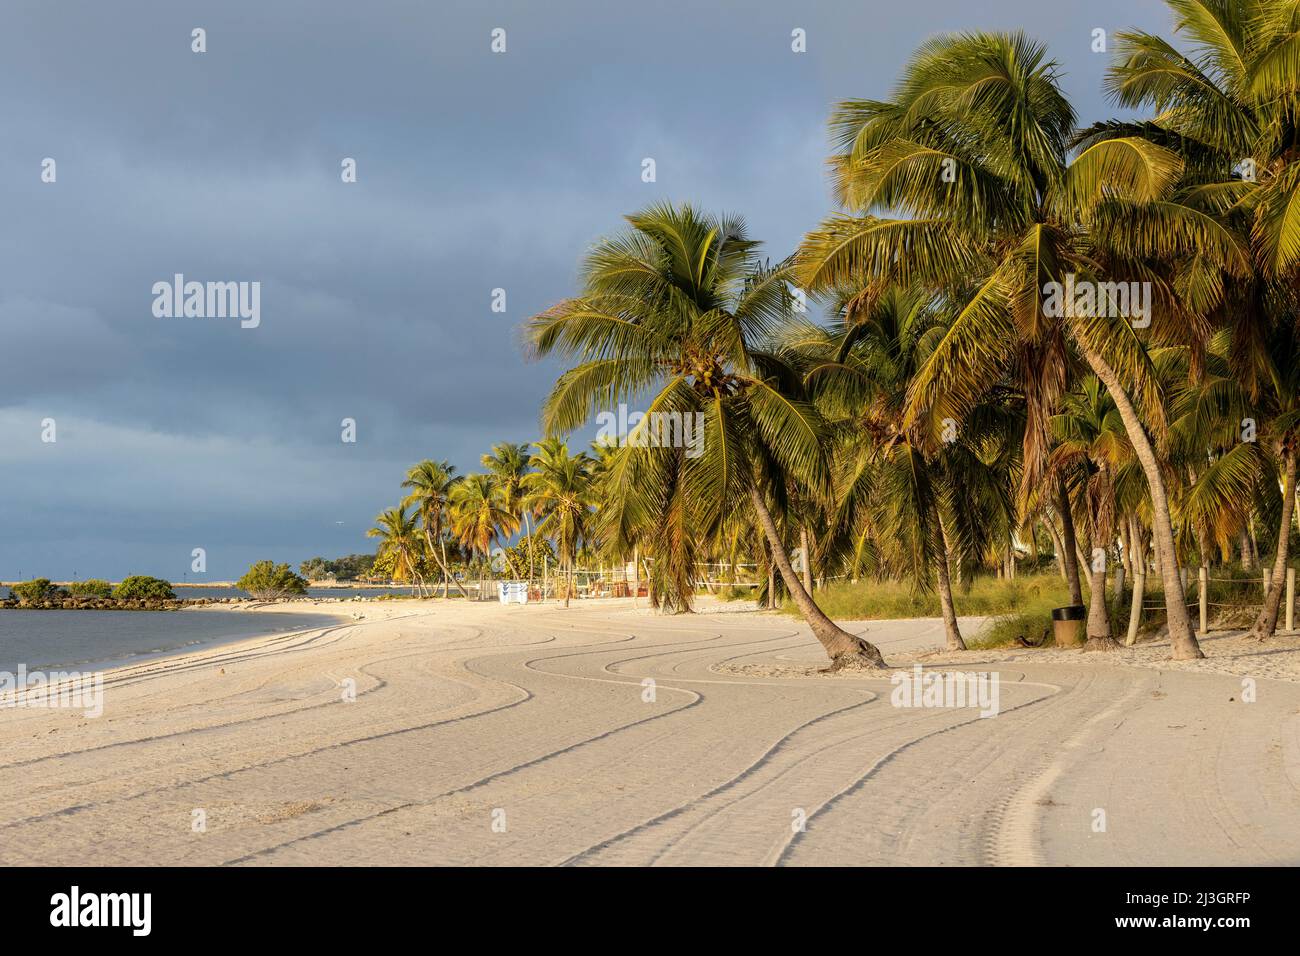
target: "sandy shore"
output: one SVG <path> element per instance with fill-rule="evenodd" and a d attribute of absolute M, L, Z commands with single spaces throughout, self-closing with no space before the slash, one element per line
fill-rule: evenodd
<path fill-rule="evenodd" d="M 106 675 L 103 717 L 68 710 L 0 709 L 0 862 L 7 864 L 560 864 L 597 865 L 1300 864 L 1300 642 L 1209 641 L 1206 662 L 1172 665 L 1159 644 L 1111 655 L 1051 651 L 935 653 L 943 638 L 937 620 L 859 624 L 900 667 L 997 673 L 999 715 L 982 720 L 972 708 L 892 706 L 890 676 L 821 676 L 820 650 L 799 621 L 729 605 L 670 619 L 609 599 L 562 608 L 406 601 L 272 605 L 249 613 L 318 612 L 341 616 L 334 627 L 267 637 L 118 669 Z"/>

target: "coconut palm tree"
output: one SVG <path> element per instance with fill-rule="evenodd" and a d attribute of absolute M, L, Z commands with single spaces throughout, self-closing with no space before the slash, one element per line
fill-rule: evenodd
<path fill-rule="evenodd" d="M 1115 309 L 1063 307 L 1047 293 L 1076 282 L 1139 281 L 1151 283 L 1153 315 L 1164 325 L 1185 312 L 1169 281 L 1120 243 L 1097 243 L 1088 228 L 1103 200 L 1135 207 L 1171 235 L 1166 252 L 1185 252 L 1198 246 L 1227 260 L 1235 248 L 1232 238 L 1172 197 L 1184 165 L 1178 154 L 1136 134 L 1098 140 L 1067 162 L 1075 117 L 1044 47 L 1019 33 L 974 33 L 936 37 L 922 46 L 906 67 L 892 100 L 843 102 L 830 123 L 839 148 L 833 160 L 837 195 L 850 212 L 830 218 L 799 249 L 800 283 L 812 293 L 855 285 L 869 298 L 890 282 L 928 287 L 958 303 L 955 317 L 910 384 L 906 422 L 960 420 L 1009 372 L 1027 403 L 1020 499 L 1025 502 L 1041 482 L 1050 445 L 1050 419 L 1067 387 L 1071 354 L 1081 357 L 1111 393 L 1150 487 L 1175 658 L 1202 657 L 1184 604 L 1168 498 L 1155 446 L 1165 433 L 1163 397 L 1135 327 Z"/>
<path fill-rule="evenodd" d="M 837 296 L 830 327 L 794 326 L 782 344 L 799 356 L 799 366 L 825 417 L 835 426 L 836 485 L 830 526 L 851 531 L 842 541 L 856 555 L 862 553 L 861 535 L 871 534 L 877 546 L 872 558 L 926 587 L 937 585 L 949 648 L 964 649 L 952 596 L 952 566 L 974 558 L 989 542 L 993 526 L 1001 524 L 1003 543 L 1009 539 L 1012 513 L 1008 492 L 1012 478 L 1011 463 L 995 450 L 1009 434 L 1018 439 L 1014 416 L 993 414 L 1022 404 L 1003 389 L 996 393 L 996 402 L 979 407 L 959 429 L 954 421 L 938 442 L 921 422 L 905 427 L 903 409 L 910 379 L 946 330 L 937 299 L 922 289 L 892 287 L 866 303 L 857 289 Z M 980 499 L 982 492 L 1001 514 L 997 522 Z M 987 462 L 982 454 L 992 449 L 996 452 Z"/>
<path fill-rule="evenodd" d="M 415 515 L 408 515 L 404 504 L 386 510 L 376 517 L 376 525 L 366 532 L 367 536 L 381 539 L 377 551 L 378 557 L 392 562 L 392 579 L 399 581 L 413 580 L 419 587 L 423 587 L 423 578 L 420 572 L 421 539 Z"/>
<path fill-rule="evenodd" d="M 1135 134 L 1178 150 L 1186 162 L 1189 178 L 1186 202 L 1196 205 L 1205 219 L 1234 229 L 1249 248 L 1251 271 L 1224 281 L 1197 256 L 1189 257 L 1184 283 L 1189 295 L 1197 295 L 1201 309 L 1232 330 L 1231 371 L 1258 412 L 1270 411 L 1279 419 L 1271 425 L 1258 413 L 1260 429 L 1270 431 L 1284 490 L 1294 490 L 1294 445 L 1290 395 L 1278 389 L 1277 373 L 1293 360 L 1277 360 L 1276 349 L 1287 349 L 1295 312 L 1294 291 L 1300 270 L 1300 153 L 1295 149 L 1300 86 L 1300 8 L 1288 0 L 1168 0 L 1176 32 L 1192 44 L 1187 54 L 1162 37 L 1142 31 L 1128 31 L 1117 36 L 1115 61 L 1106 79 L 1107 90 L 1121 106 L 1156 110 L 1150 122 L 1100 124 L 1089 131 L 1093 140 Z M 1280 577 L 1284 574 L 1294 494 L 1290 493 L 1281 520 L 1270 594 L 1253 631 L 1264 638 L 1276 627 Z M 1243 472 L 1227 484 L 1247 480 L 1242 461 L 1253 453 L 1248 449 L 1225 456 L 1217 470 L 1222 476 L 1237 467 Z M 1168 237 L 1144 223 L 1137 224 L 1154 252 Z"/>
<path fill-rule="evenodd" d="M 1053 447 L 1048 457 L 1047 475 L 1076 488 L 1075 509 L 1082 516 L 1092 558 L 1087 562 L 1089 589 L 1086 648 L 1092 650 L 1112 650 L 1119 646 L 1113 637 L 1106 597 L 1106 580 L 1111 544 L 1118 533 L 1116 475 L 1133 456 L 1123 423 L 1113 401 L 1095 376 L 1086 376 L 1065 399 L 1060 412 L 1052 417 Z"/>
<path fill-rule="evenodd" d="M 432 560 L 437 563 L 443 574 L 443 598 L 448 597 L 449 581 L 453 580 L 449 569 L 443 532 L 446 526 L 451 494 L 459 480 L 455 467 L 446 461 L 436 462 L 426 459 L 411 468 L 402 486 L 411 490 L 402 503 L 404 507 L 415 506 L 422 528 L 427 552 Z M 464 597 L 469 595 L 458 579 L 455 584 Z M 438 547 L 433 544 L 436 538 Z"/>
<path fill-rule="evenodd" d="M 532 536 L 531 517 L 524 505 L 524 479 L 529 470 L 530 446 L 526 443 L 499 443 L 493 446 L 491 453 L 482 455 L 481 463 L 498 481 L 505 507 L 509 511 L 520 516 L 527 537 L 529 580 L 533 579 Z"/>
<path fill-rule="evenodd" d="M 1254 394 L 1235 372 L 1233 330 L 1223 329 L 1211 342 L 1203 377 L 1186 389 L 1179 425 L 1189 444 L 1199 452 L 1199 473 L 1188 489 L 1183 509 L 1189 521 L 1200 523 L 1222 548 L 1246 527 L 1256 504 L 1266 504 L 1278 517 L 1277 543 L 1263 606 L 1251 630 L 1261 640 L 1275 633 L 1288 563 L 1290 531 L 1295 512 L 1297 456 L 1300 451 L 1300 335 L 1294 323 L 1280 323 L 1267 330 L 1265 341 L 1252 347 L 1253 359 L 1261 374 Z M 1277 487 L 1281 487 L 1276 509 L 1272 507 Z"/>
<path fill-rule="evenodd" d="M 716 539 L 726 514 L 748 504 L 767 537 L 785 584 L 835 666 L 884 667 L 878 649 L 830 622 L 797 578 L 770 509 L 784 498 L 786 476 L 820 492 L 830 486 L 820 418 L 810 403 L 787 390 L 799 381 L 765 346 L 775 328 L 791 314 L 788 264 L 764 265 L 740 218 L 707 216 L 691 207 L 660 204 L 628 217 L 632 231 L 599 242 L 586 260 L 581 293 L 532 318 L 528 331 L 535 354 L 567 356 L 578 363 L 559 378 L 543 409 L 543 426 L 548 434 L 565 433 L 623 402 L 645 399 L 648 414 L 632 427 L 614 462 L 621 496 L 618 523 L 653 541 L 652 585 L 688 610 L 701 550 Z M 679 435 L 685 423 L 702 423 L 702 443 L 688 448 Z M 663 439 L 675 422 L 680 440 Z"/>
<path fill-rule="evenodd" d="M 592 479 L 593 461 L 583 452 L 571 455 L 564 443 L 552 439 L 537 444 L 538 452 L 529 459 L 533 469 L 523 480 L 524 507 L 541 518 L 536 530 L 554 542 L 561 575 L 565 581 L 565 607 L 569 606 L 573 585 L 573 568 L 579 545 L 589 535 L 596 499 Z"/>
<path fill-rule="evenodd" d="M 502 537 L 508 537 L 519 529 L 519 515 L 507 509 L 503 490 L 496 477 L 490 474 L 470 474 L 463 477 L 452 489 L 450 497 L 451 531 L 469 551 L 471 562 L 478 556 L 486 563 L 491 559 L 490 551 L 492 544 Z"/>

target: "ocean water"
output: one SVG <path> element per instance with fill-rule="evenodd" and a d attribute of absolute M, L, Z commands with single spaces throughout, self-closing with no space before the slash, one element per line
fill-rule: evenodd
<path fill-rule="evenodd" d="M 307 596 L 311 598 L 333 598 L 376 597 L 384 594 L 409 595 L 414 593 L 414 587 L 352 588 L 347 587 L 329 588 L 308 588 Z M 173 589 L 177 598 L 188 599 L 208 598 L 213 600 L 227 598 L 249 598 L 248 593 L 233 587 L 199 587 L 173 584 Z M 0 587 L 0 599 L 8 598 L 12 592 L 6 587 Z"/>
<path fill-rule="evenodd" d="M 146 658 L 179 653 L 200 646 L 224 643 L 256 636 L 334 624 L 339 619 L 321 614 L 252 614 L 236 611 L 81 611 L 0 609 L 0 670 L 14 672 L 21 663 L 29 670 L 63 668 L 102 669 Z"/>

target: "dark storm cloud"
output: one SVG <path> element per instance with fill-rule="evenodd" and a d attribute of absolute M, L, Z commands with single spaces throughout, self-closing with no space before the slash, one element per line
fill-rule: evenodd
<path fill-rule="evenodd" d="M 837 98 L 885 95 L 909 51 L 934 30 L 1021 27 L 1049 42 L 1083 122 L 1112 113 L 1098 92 L 1106 57 L 1089 52 L 1092 28 L 1164 27 L 1161 9 L 1106 0 L 1082 6 L 1008 0 L 982 7 L 958 0 L 894 3 L 441 3 L 381 2 L 61 3 L 10 1 L 0 15 L 1 199 L 0 257 L 0 577 L 146 571 L 180 577 L 192 546 L 209 548 L 211 577 L 235 576 L 254 557 L 286 560 L 366 549 L 362 533 L 377 510 L 394 502 L 404 466 L 422 456 L 448 457 L 467 470 L 493 441 L 534 438 L 540 401 L 557 369 L 521 358 L 516 324 L 571 291 L 582 252 L 596 236 L 619 229 L 623 213 L 667 197 L 743 214 L 774 257 L 784 256 L 829 207 L 823 171 L 826 113 Z M 189 279 L 261 281 L 261 327 L 242 330 L 234 319 L 154 319 L 151 286 L 179 271 Z M 342 417 L 358 420 L 357 445 L 338 441 Z M 490 54 L 489 30 L 507 29 L 508 53 Z M 359 183 L 340 183 L 341 158 L 357 159 Z M 58 184 L 39 182 L 40 160 L 57 159 Z M 809 53 L 790 53 L 792 28 L 807 29 Z M 508 314 L 488 310 L 494 287 L 507 289 Z M 209 52 L 190 52 L 190 30 L 205 27 Z M 640 160 L 656 158 L 658 183 L 640 182 Z M 58 443 L 40 443 L 40 421 L 58 422 Z"/>

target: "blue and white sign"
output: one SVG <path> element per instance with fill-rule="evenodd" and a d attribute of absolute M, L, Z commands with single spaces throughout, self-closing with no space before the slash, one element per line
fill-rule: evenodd
<path fill-rule="evenodd" d="M 498 581 L 499 602 L 503 604 L 509 604 L 513 603 L 528 604 L 528 586 L 526 581 Z"/>

